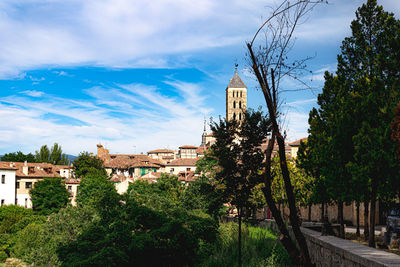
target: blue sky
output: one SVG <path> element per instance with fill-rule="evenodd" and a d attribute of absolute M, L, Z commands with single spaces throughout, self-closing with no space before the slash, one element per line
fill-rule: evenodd
<path fill-rule="evenodd" d="M 250 39 L 269 12 L 268 7 L 277 1 L 243 0 L 220 1 L 202 0 L 195 1 L 183 0 L 84 0 L 1 0 L 0 5 L 0 102 L 0 154 L 20 150 L 26 153 L 35 151 L 43 144 L 60 143 L 66 153 L 77 155 L 80 151 L 95 151 L 97 143 L 101 142 L 114 153 L 139 153 L 158 148 L 176 148 L 182 144 L 200 145 L 203 125 L 203 118 L 225 116 L 225 89 L 234 73 L 234 65 L 237 60 L 239 74 L 248 86 L 248 107 L 255 108 L 265 105 L 261 93 L 257 88 L 255 80 L 249 73 L 245 58 L 245 41 Z M 295 46 L 291 56 L 298 58 L 316 55 L 308 64 L 314 75 L 305 78 L 315 90 L 282 95 L 288 141 L 307 136 L 308 111 L 316 104 L 316 98 L 323 83 L 324 70 L 336 71 L 336 56 L 339 52 L 341 41 L 350 34 L 349 26 L 355 11 L 364 1 L 331 0 L 328 5 L 321 5 L 312 12 L 308 20 L 297 29 Z M 393 12 L 399 19 L 400 5 L 399 0 L 380 0 L 385 10 Z M 288 82 L 283 85 L 292 89 L 292 84 Z"/>

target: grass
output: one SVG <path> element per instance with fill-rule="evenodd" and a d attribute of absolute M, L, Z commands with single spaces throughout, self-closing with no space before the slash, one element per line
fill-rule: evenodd
<path fill-rule="evenodd" d="M 276 235 L 269 229 L 242 225 L 242 259 L 243 267 L 274 266 L 291 266 L 289 257 L 286 251 L 278 240 Z M 238 225 L 235 223 L 223 223 L 219 229 L 219 239 L 212 255 L 203 262 L 200 266 L 214 266 L 212 267 L 238 266 Z"/>

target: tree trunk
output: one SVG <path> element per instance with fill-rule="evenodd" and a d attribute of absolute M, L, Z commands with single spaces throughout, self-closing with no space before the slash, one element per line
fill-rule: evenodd
<path fill-rule="evenodd" d="M 365 200 L 364 203 L 364 241 L 368 241 L 369 239 L 369 226 L 368 222 L 369 216 L 369 204 L 368 200 Z"/>
<path fill-rule="evenodd" d="M 310 202 L 308 212 L 308 221 L 312 222 L 311 221 L 311 217 L 312 205 Z"/>
<path fill-rule="evenodd" d="M 356 203 L 356 236 L 359 237 L 360 237 L 360 203 L 358 200 Z"/>
<path fill-rule="evenodd" d="M 320 221 L 323 222 L 325 215 L 325 206 L 324 202 L 322 202 L 321 207 L 321 216 Z"/>
<path fill-rule="evenodd" d="M 238 225 L 239 229 L 238 234 L 238 266 L 241 267 L 242 265 L 242 249 L 241 240 L 242 242 L 241 233 L 241 225 L 242 219 L 241 212 L 242 212 L 240 207 L 238 210 Z"/>
<path fill-rule="evenodd" d="M 344 227 L 343 216 L 343 201 L 338 201 L 338 218 L 337 218 L 339 225 L 340 223 L 340 228 L 339 237 L 344 239 L 345 237 Z"/>
<path fill-rule="evenodd" d="M 284 182 L 287 199 L 290 212 L 289 217 L 293 232 L 300 248 L 300 256 L 299 254 L 300 263 L 307 266 L 312 266 L 311 260 L 309 256 L 307 244 L 304 236 L 300 229 L 300 223 L 295 202 L 295 197 L 293 192 L 293 188 L 290 180 L 290 176 L 287 164 L 285 152 L 285 145 L 283 136 L 279 133 L 279 128 L 275 128 L 276 137 L 279 149 L 278 151 L 280 160 L 280 165 Z"/>
<path fill-rule="evenodd" d="M 372 186 L 371 202 L 370 215 L 369 236 L 369 246 L 375 248 L 375 219 L 376 201 L 376 187 L 378 186 L 373 181 Z"/>
<path fill-rule="evenodd" d="M 280 210 L 280 203 L 278 203 L 279 210 L 273 198 L 271 188 L 272 184 L 271 165 L 271 160 L 272 152 L 275 140 L 275 135 L 273 133 L 265 152 L 266 156 L 265 169 L 265 173 L 264 182 L 265 186 L 262 190 L 269 208 L 274 218 L 280 232 L 279 240 L 285 248 L 291 258 L 293 264 L 298 263 L 298 259 L 299 251 L 296 245 L 290 237 L 289 232 L 283 219 Z"/>

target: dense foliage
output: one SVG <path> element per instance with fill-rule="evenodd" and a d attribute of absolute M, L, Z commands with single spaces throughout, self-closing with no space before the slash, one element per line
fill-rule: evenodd
<path fill-rule="evenodd" d="M 35 162 L 45 162 L 58 165 L 68 165 L 69 161 L 66 155 L 62 152 L 62 148 L 61 147 L 58 143 L 54 143 L 50 150 L 47 145 L 43 145 L 39 150 L 40 151 L 35 151 Z"/>
<path fill-rule="evenodd" d="M 302 149 L 307 153 L 300 153 L 300 162 L 303 167 L 316 178 L 317 184 L 321 190 L 319 199 L 325 202 L 332 200 L 338 204 L 338 220 L 343 226 L 343 203 L 353 201 L 364 202 L 365 216 L 365 221 L 368 221 L 368 204 L 371 208 L 369 219 L 370 225 L 369 232 L 374 232 L 375 218 L 375 204 L 377 199 L 384 204 L 393 200 L 398 193 L 399 166 L 395 156 L 396 146 L 391 139 L 391 124 L 394 118 L 394 109 L 400 99 L 400 82 L 399 78 L 400 62 L 400 21 L 395 19 L 393 14 L 384 11 L 382 7 L 377 5 L 376 0 L 369 0 L 356 11 L 356 18 L 351 24 L 352 35 L 344 39 L 338 59 L 338 67 L 336 75 L 326 72 L 323 91 L 318 97 L 318 109 L 314 108 L 310 113 L 309 121 L 310 125 L 307 147 Z M 369 246 L 375 246 L 373 233 L 369 239 Z M 326 193 L 329 199 L 323 198 Z M 364 235 L 368 236 L 367 228 Z"/>
<path fill-rule="evenodd" d="M 30 194 L 34 211 L 41 214 L 46 215 L 56 212 L 62 208 L 66 206 L 69 201 L 69 193 L 65 186 L 65 184 L 62 178 L 55 177 L 53 178 L 45 178 L 35 184 L 34 188 L 30 190 L 29 194 Z"/>
<path fill-rule="evenodd" d="M 100 176 L 106 175 L 106 173 L 103 166 L 103 161 L 97 157 L 91 155 L 87 152 L 83 152 L 79 154 L 79 155 L 73 162 L 73 167 L 76 178 L 77 177 L 83 178 L 85 176 L 89 173 L 94 174 L 96 174 Z"/>
<path fill-rule="evenodd" d="M 1 158 L 2 161 L 17 162 L 26 162 L 24 161 L 31 162 L 35 162 L 35 156 L 31 153 L 25 154 L 20 151 L 17 152 L 9 153 L 4 154 Z"/>

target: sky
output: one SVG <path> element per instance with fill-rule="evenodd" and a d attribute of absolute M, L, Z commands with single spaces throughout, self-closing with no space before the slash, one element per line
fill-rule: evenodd
<path fill-rule="evenodd" d="M 0 124 L 0 154 L 17 151 L 28 153 L 39 149 L 41 145 L 59 143 L 65 153 L 76 155 L 83 151 L 96 152 L 96 144 L 101 143 L 113 153 L 138 153 L 160 148 L 176 149 L 182 145 L 200 145 L 204 121 L 225 116 L 225 91 L 238 63 L 238 72 L 248 88 L 248 108 L 265 107 L 265 102 L 254 78 L 248 70 L 245 42 L 250 40 L 277 1 L 273 0 L 151 0 L 1 0 L 0 5 Z M 336 59 L 342 40 L 350 34 L 350 23 L 355 17 L 355 10 L 366 1 L 358 0 L 328 0 L 329 4 L 321 4 L 314 9 L 305 22 L 298 27 L 295 34 L 296 42 L 291 53 L 292 59 L 313 56 L 307 67 L 313 72 L 303 77 L 313 90 L 285 93 L 281 96 L 287 140 L 292 141 L 307 136 L 309 110 L 316 105 L 317 97 L 323 85 L 323 72 L 336 70 Z M 400 0 L 377 0 L 380 5 L 400 18 Z M 293 89 L 293 84 L 289 80 L 282 85 L 282 89 Z"/>

